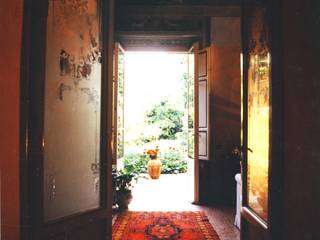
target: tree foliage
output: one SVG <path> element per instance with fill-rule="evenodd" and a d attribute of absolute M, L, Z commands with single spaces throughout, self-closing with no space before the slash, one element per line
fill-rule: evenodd
<path fill-rule="evenodd" d="M 183 124 L 182 120 L 183 112 L 177 110 L 174 106 L 170 105 L 168 101 L 161 101 L 160 103 L 155 105 L 146 115 L 146 122 L 149 124 L 157 124 L 159 127 L 161 131 L 160 136 L 159 134 L 159 139 L 176 139 L 176 133 L 181 132 L 182 132 L 183 128 Z"/>

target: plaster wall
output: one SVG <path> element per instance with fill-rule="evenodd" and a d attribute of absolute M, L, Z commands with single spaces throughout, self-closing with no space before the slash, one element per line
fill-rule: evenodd
<path fill-rule="evenodd" d="M 8 1 L 0 1 L 0 50 L 1 54 L 0 61 L 0 158 L 1 166 L 0 170 L 1 178 L 1 239 L 6 240 L 16 240 L 20 239 L 19 231 L 19 227 L 20 218 L 19 213 L 20 209 L 19 196 L 19 129 L 20 81 L 20 57 L 21 45 L 22 29 L 23 1 L 19 0 L 12 0 Z"/>

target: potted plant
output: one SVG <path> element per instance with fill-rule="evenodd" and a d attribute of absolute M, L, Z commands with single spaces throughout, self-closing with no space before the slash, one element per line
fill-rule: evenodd
<path fill-rule="evenodd" d="M 137 180 L 139 176 L 138 175 L 138 174 L 132 172 L 128 172 L 124 170 L 118 170 L 120 171 L 116 171 L 113 178 L 116 190 L 116 202 L 118 205 L 120 210 L 122 210 L 127 209 L 132 197 L 133 180 Z"/>

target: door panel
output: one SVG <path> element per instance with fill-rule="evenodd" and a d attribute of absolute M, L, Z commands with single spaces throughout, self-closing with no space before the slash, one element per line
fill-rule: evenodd
<path fill-rule="evenodd" d="M 208 155 L 207 140 L 208 140 L 207 131 L 199 131 L 199 158 L 204 157 L 206 157 Z"/>
<path fill-rule="evenodd" d="M 206 50 L 202 50 L 200 51 L 199 52 L 198 69 L 199 77 L 201 78 L 203 77 L 207 77 L 208 72 L 207 69 L 208 71 L 207 60 L 207 52 Z"/>
<path fill-rule="evenodd" d="M 275 97 L 274 93 L 279 91 L 279 83 L 274 84 L 276 80 L 273 79 L 272 56 L 276 54 L 271 49 L 271 33 L 268 16 L 271 12 L 268 5 L 254 5 L 243 6 L 242 22 L 243 34 L 243 127 L 243 144 L 242 185 L 243 189 L 242 193 L 241 230 L 241 235 L 242 239 L 277 239 L 277 232 L 281 227 L 281 220 L 279 210 L 281 207 L 281 171 L 281 161 L 280 152 L 278 147 L 281 143 L 281 137 L 275 138 L 272 136 L 280 136 L 281 129 L 274 127 L 281 121 L 279 112 L 273 110 L 274 102 L 281 103 L 280 99 Z M 276 191 L 271 191 L 271 189 L 276 189 Z"/>
<path fill-rule="evenodd" d="M 100 140 L 101 84 L 102 73 L 101 68 L 101 51 L 100 32 L 101 26 L 98 9 L 99 1 L 92 0 L 78 10 L 83 12 L 75 12 L 69 15 L 68 8 L 72 7 L 65 3 L 49 1 L 47 24 L 46 63 L 44 102 L 43 164 L 44 172 L 44 221 L 47 222 L 81 212 L 99 208 L 100 202 L 100 175 L 99 171 L 100 161 Z M 90 17 L 90 24 L 85 21 Z M 81 26 L 77 25 L 80 21 Z"/>
<path fill-rule="evenodd" d="M 199 160 L 209 160 L 209 107 L 208 100 L 209 94 L 208 81 L 209 77 L 208 70 L 208 49 L 199 50 L 198 44 L 194 44 L 189 52 L 188 61 L 189 75 L 188 80 L 188 152 L 189 158 L 193 159 L 193 172 L 192 177 L 194 193 L 193 202 L 198 204 L 199 200 Z"/>
<path fill-rule="evenodd" d="M 84 227 L 78 228 L 74 230 L 74 231 L 70 233 L 70 238 L 68 239 L 73 240 L 84 239 L 97 240 L 106 239 L 106 237 L 104 231 L 100 231 L 103 229 L 105 222 L 103 221 L 101 222 L 99 222 L 87 225 Z"/>
<path fill-rule="evenodd" d="M 248 206 L 266 222 L 268 218 L 268 191 L 269 157 L 270 145 L 269 141 L 270 129 L 270 79 L 270 57 L 268 53 L 262 53 L 255 55 L 250 55 L 249 63 L 248 84 L 248 146 L 251 150 L 247 152 L 247 190 Z"/>
<path fill-rule="evenodd" d="M 209 123 L 208 125 L 209 117 L 209 106 L 208 102 L 209 96 L 209 81 L 208 60 L 208 48 L 199 51 L 198 72 L 198 88 L 199 110 L 199 122 L 198 126 L 199 132 L 199 160 L 209 160 Z"/>
<path fill-rule="evenodd" d="M 251 7 L 245 9 L 248 17 L 243 21 L 247 30 L 248 41 L 251 42 L 247 49 L 245 57 L 244 76 L 245 78 L 244 83 L 245 87 L 244 94 L 245 98 L 244 121 L 245 128 L 244 135 L 244 150 L 243 187 L 243 206 L 241 215 L 242 217 L 242 237 L 246 240 L 250 236 L 259 235 L 261 239 L 268 237 L 268 205 L 269 177 L 270 147 L 271 121 L 270 90 L 270 60 L 267 35 L 266 10 L 264 7 Z"/>
<path fill-rule="evenodd" d="M 28 117 L 26 123 L 21 123 L 27 132 L 25 142 L 26 161 L 21 174 L 26 181 L 21 192 L 22 198 L 27 200 L 23 204 L 24 224 L 27 228 L 23 230 L 22 239 L 42 240 L 47 239 L 105 239 L 107 235 L 107 227 L 111 220 L 111 202 L 107 196 L 107 184 L 110 185 L 111 171 L 107 176 L 106 133 L 107 123 L 105 113 L 107 112 L 105 103 L 107 82 L 105 73 L 106 65 L 106 53 L 111 52 L 102 44 L 106 38 L 106 28 L 101 26 L 106 19 L 105 14 L 109 2 L 97 0 L 81 1 L 76 2 L 70 1 L 43 1 L 41 5 L 36 1 L 31 1 L 26 7 L 26 12 L 30 18 L 26 23 L 24 40 L 26 45 L 31 44 L 27 55 L 28 88 L 22 90 L 28 98 Z"/>
<path fill-rule="evenodd" d="M 207 81 L 200 81 L 199 84 L 199 128 L 206 128 L 208 127 L 207 123 L 208 117 L 208 90 Z"/>

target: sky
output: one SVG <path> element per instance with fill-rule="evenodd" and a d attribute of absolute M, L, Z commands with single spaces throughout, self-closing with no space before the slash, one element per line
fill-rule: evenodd
<path fill-rule="evenodd" d="M 181 80 L 183 74 L 187 69 L 186 61 L 184 59 L 186 58 L 186 54 L 171 53 L 165 52 L 126 52 L 125 57 L 125 128 L 128 129 L 126 138 L 130 138 L 134 132 L 141 129 L 146 112 L 156 104 L 163 100 L 167 99 L 179 108 L 183 110 L 183 94 L 182 90 L 183 84 Z"/>

